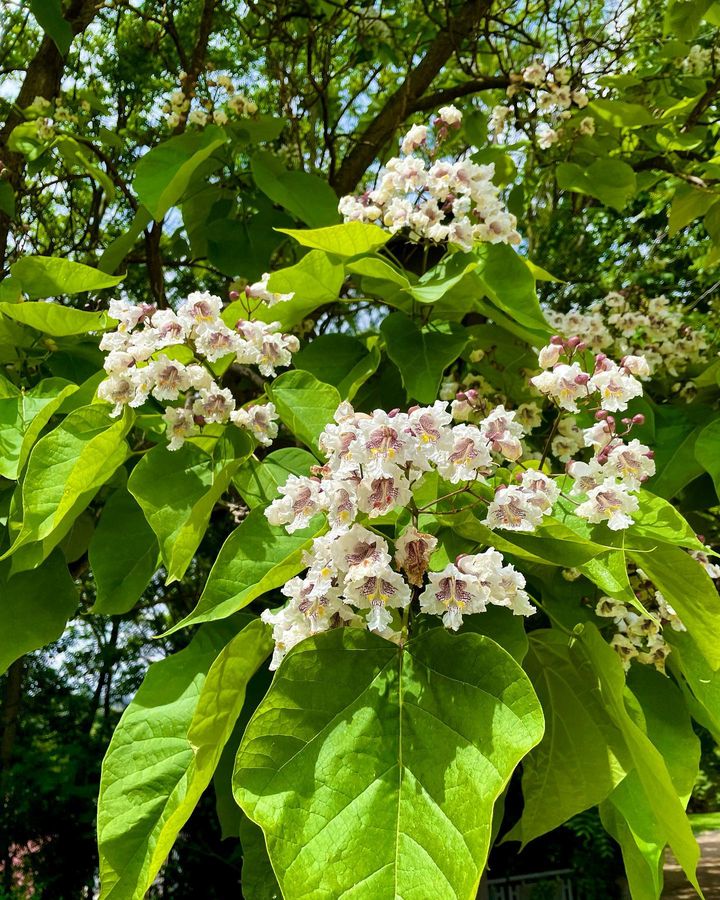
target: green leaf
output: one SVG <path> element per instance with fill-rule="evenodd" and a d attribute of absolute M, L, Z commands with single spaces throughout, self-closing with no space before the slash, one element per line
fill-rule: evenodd
<path fill-rule="evenodd" d="M 126 459 L 128 448 L 124 439 L 132 424 L 132 413 L 127 412 L 117 420 L 111 419 L 106 404 L 94 404 L 73 411 L 52 431 L 39 440 L 31 451 L 21 488 L 22 506 L 22 523 L 7 556 L 31 542 L 44 542 L 44 555 L 63 538 L 79 513 L 88 505 L 97 491 Z"/>
<path fill-rule="evenodd" d="M 113 615 L 125 613 L 133 607 L 144 591 L 158 567 L 159 548 L 156 539 L 135 499 L 124 486 L 111 495 L 104 507 L 89 547 L 89 560 L 96 588 L 96 600 L 90 612 L 98 614 Z"/>
<path fill-rule="evenodd" d="M 478 261 L 472 258 L 472 254 L 454 253 L 439 263 L 423 275 L 414 286 L 409 288 L 408 292 L 416 301 L 424 303 L 435 303 L 443 298 L 450 290 L 461 282 L 467 274 L 478 267 Z"/>
<path fill-rule="evenodd" d="M 43 30 L 53 41 L 62 56 L 66 56 L 68 52 L 74 36 L 70 23 L 63 17 L 61 0 L 30 0 L 30 10 Z"/>
<path fill-rule="evenodd" d="M 243 854 L 241 878 L 243 896 L 244 900 L 282 900 L 280 889 L 269 859 L 262 830 L 247 817 L 243 816 L 241 822 L 239 833 Z"/>
<path fill-rule="evenodd" d="M 629 690 L 625 697 L 629 708 L 665 761 L 674 786 L 683 804 L 687 803 L 697 777 L 700 747 L 680 692 L 671 681 L 648 667 L 637 665 L 631 668 L 628 679 Z M 667 836 L 643 797 L 643 789 L 638 773 L 633 770 L 601 806 L 601 815 L 622 847 L 633 898 L 659 898 L 662 887 L 662 862 Z"/>
<path fill-rule="evenodd" d="M 673 34 L 682 40 L 689 41 L 694 37 L 704 16 L 713 5 L 713 0 L 668 0 L 664 20 L 664 31 L 665 35 Z"/>
<path fill-rule="evenodd" d="M 540 744 L 532 750 L 524 762 L 522 783 L 524 803 L 522 818 L 506 839 L 522 841 L 523 845 L 562 824 L 574 815 L 601 802 L 627 774 L 614 749 L 623 743 L 620 732 L 607 715 L 597 681 L 587 657 L 572 646 L 567 636 L 555 630 L 539 630 L 530 634 L 530 651 L 524 665 L 542 705 L 546 724 L 546 732 Z"/>
<path fill-rule="evenodd" d="M 678 511 L 666 500 L 643 489 L 637 496 L 639 504 L 636 523 L 625 532 L 627 549 L 636 546 L 635 537 L 641 537 L 690 549 L 703 550 L 703 545 L 698 539 L 694 530 Z"/>
<path fill-rule="evenodd" d="M 344 270 L 342 264 L 321 251 L 314 250 L 307 254 L 295 265 L 272 273 L 268 283 L 268 290 L 279 293 L 295 293 L 294 299 L 269 306 L 262 304 L 252 317 L 267 322 L 279 321 L 281 328 L 290 328 L 296 325 L 322 305 L 336 301 L 344 280 Z"/>
<path fill-rule="evenodd" d="M 716 638 L 720 630 L 720 598 L 714 584 L 700 563 L 679 547 L 663 545 L 652 550 L 653 544 L 648 542 L 650 552 L 638 553 L 629 552 L 629 556 L 647 575 L 669 604 L 673 606 L 695 641 L 699 650 L 714 670 L 720 668 L 720 644 Z"/>
<path fill-rule="evenodd" d="M 506 244 L 481 244 L 475 252 L 480 264 L 474 274 L 478 279 L 483 293 L 492 304 L 522 326 L 545 335 L 551 334 L 552 330 L 546 321 L 540 306 L 535 287 L 535 279 L 525 260 Z"/>
<path fill-rule="evenodd" d="M 98 830 L 102 900 L 138 900 L 145 896 L 176 838 L 209 783 L 221 753 L 243 705 L 247 682 L 267 656 L 271 645 L 265 625 L 254 619 L 217 654 L 231 633 L 229 624 L 201 629 L 187 648 L 151 666 L 138 692 L 125 711 L 115 731 L 103 763 L 98 810 Z"/>
<path fill-rule="evenodd" d="M 695 871 L 699 855 L 699 850 L 681 802 L 662 755 L 630 714 L 625 704 L 625 675 L 617 655 L 591 624 L 586 624 L 579 637 L 593 665 L 607 712 L 621 731 L 636 773 L 640 797 L 643 805 L 654 818 L 691 883 L 697 888 Z"/>
<path fill-rule="evenodd" d="M 704 215 L 716 201 L 719 197 L 716 193 L 700 189 L 688 184 L 681 184 L 676 190 L 671 204 L 669 216 L 669 236 L 673 236 L 694 220 Z"/>
<path fill-rule="evenodd" d="M 697 436 L 694 449 L 696 459 L 712 477 L 716 492 L 720 495 L 720 417 L 703 428 Z"/>
<path fill-rule="evenodd" d="M 58 410 L 66 398 L 78 390 L 77 386 L 62 379 L 50 378 L 41 381 L 28 391 L 17 396 L 0 399 L 0 475 L 10 479 L 17 479 L 34 444 L 44 427 Z"/>
<path fill-rule="evenodd" d="M 112 241 L 105 249 L 98 262 L 98 270 L 111 274 L 119 267 L 125 258 L 135 245 L 140 236 L 152 220 L 152 216 L 144 206 L 139 206 L 127 230 Z"/>
<path fill-rule="evenodd" d="M 234 779 L 235 796 L 246 813 L 264 829 L 270 858 L 286 900 L 309 896 L 340 897 L 467 898 L 474 897 L 488 852 L 494 805 L 520 759 L 539 741 L 543 731 L 542 714 L 529 681 L 512 657 L 490 639 L 474 634 L 451 635 L 443 628 L 433 628 L 401 649 L 371 633 L 349 628 L 330 631 L 297 644 L 282 664 L 269 691 L 250 721 L 238 753 Z"/>
<path fill-rule="evenodd" d="M 133 186 L 141 203 L 146 207 L 156 221 L 161 221 L 168 210 L 179 202 L 185 193 L 191 178 L 198 168 L 226 143 L 227 135 L 223 129 L 215 125 L 209 125 L 201 131 L 189 132 L 174 136 L 156 146 L 143 156 L 136 165 Z M 217 165 L 221 164 L 218 157 Z"/>
<path fill-rule="evenodd" d="M 327 424 L 333 421 L 334 415 L 341 401 L 340 393 L 334 386 L 321 382 L 308 372 L 297 370 L 284 373 L 268 385 L 266 389 L 277 410 L 279 417 L 292 433 L 306 444 L 313 452 L 317 450 L 319 436 Z"/>
<path fill-rule="evenodd" d="M 244 464 L 233 478 L 233 483 L 250 509 L 260 505 L 267 505 L 278 496 L 278 487 L 285 484 L 290 474 L 310 476 L 311 467 L 317 464 L 316 458 L 305 449 L 292 447 L 279 449 L 269 454 L 260 462 L 252 457 Z"/>
<path fill-rule="evenodd" d="M 159 542 L 161 556 L 167 571 L 167 584 L 180 579 L 187 569 L 205 533 L 211 513 L 217 501 L 227 489 L 235 472 L 252 451 L 250 437 L 231 426 L 231 440 L 219 440 L 212 456 L 188 441 L 178 451 L 170 452 L 165 444 L 159 444 L 146 453 L 134 469 L 128 481 L 128 488 L 142 509 Z"/>
<path fill-rule="evenodd" d="M 277 157 L 267 151 L 253 155 L 250 165 L 253 177 L 258 188 L 274 202 L 282 206 L 298 219 L 313 228 L 331 225 L 339 220 L 337 195 L 327 181 L 318 176 L 298 171 L 288 171 Z"/>
<path fill-rule="evenodd" d="M 401 312 L 395 312 L 384 319 L 381 325 L 381 331 L 389 358 L 393 361 L 400 371 L 408 396 L 422 403 L 432 403 L 436 399 L 444 371 L 459 357 L 468 341 L 468 334 L 462 326 L 449 324 L 441 331 L 436 325 L 428 326 L 421 330 L 408 316 Z"/>
<path fill-rule="evenodd" d="M 39 299 L 105 289 L 119 284 L 125 276 L 112 276 L 95 268 L 66 259 L 41 256 L 24 256 L 10 267 L 13 278 L 17 279 L 24 293 L 35 299 Z M 19 321 L 45 331 L 56 336 L 62 336 L 103 329 L 107 313 L 90 313 L 54 304 L 34 304 L 16 304 L 30 319 L 24 318 L 22 313 L 14 316 L 6 303 L 2 305 L 3 313 Z M 59 330 L 48 330 L 54 322 Z M 88 323 L 87 327 L 79 327 L 82 322 Z M 74 330 L 67 330 L 72 325 Z"/>
<path fill-rule="evenodd" d="M 322 382 L 336 386 L 342 399 L 351 400 L 357 390 L 377 369 L 380 358 L 379 353 L 370 353 L 362 341 L 350 335 L 342 334 L 325 334 L 315 338 L 292 357 L 295 367 L 309 372 Z"/>
<path fill-rule="evenodd" d="M 667 629 L 665 636 L 672 649 L 669 659 L 674 673 L 681 676 L 685 680 L 678 679 L 685 691 L 690 711 L 694 718 L 710 731 L 716 742 L 720 744 L 720 672 L 714 671 L 698 650 L 696 642 L 688 632 L 677 632 Z"/>
<path fill-rule="evenodd" d="M 616 128 L 634 128 L 653 124 L 655 120 L 647 107 L 641 104 L 612 99 L 596 99 L 587 107 L 587 113 Z"/>
<path fill-rule="evenodd" d="M 281 328 L 292 328 L 320 307 L 337 300 L 345 276 L 342 264 L 320 250 L 312 250 L 296 264 L 272 273 L 268 282 L 268 289 L 279 294 L 294 293 L 293 299 L 269 306 L 263 304 L 253 312 L 253 318 L 265 322 L 279 322 Z M 224 308 L 222 315 L 223 321 L 232 328 L 239 319 L 247 318 L 247 303 L 242 300 L 237 300 Z"/>
<path fill-rule="evenodd" d="M 613 158 L 597 159 L 585 171 L 575 163 L 561 163 L 558 167 L 556 173 L 558 185 L 561 189 L 587 194 L 597 199 L 603 204 L 621 212 L 637 191 L 637 182 L 634 170 L 625 162 Z"/>
<path fill-rule="evenodd" d="M 0 628 L 0 676 L 4 673 L 12 662 L 29 652 L 36 650 L 57 639 L 62 635 L 67 621 L 76 611 L 79 599 L 79 593 L 67 569 L 62 553 L 58 550 L 51 554 L 40 568 L 10 576 L 8 563 L 0 564 L 0 593 L 2 597 L 2 612 L 8 627 Z"/>
<path fill-rule="evenodd" d="M 317 518 L 306 528 L 289 535 L 284 528 L 268 524 L 263 508 L 255 508 L 225 541 L 212 568 L 202 594 L 195 609 L 166 633 L 170 634 L 192 624 L 226 618 L 267 592 L 283 585 L 303 568 L 302 554 L 310 548 L 313 538 L 325 532 L 326 526 Z"/>
<path fill-rule="evenodd" d="M 14 218 L 16 210 L 15 195 L 12 187 L 8 181 L 0 181 L 0 211 L 6 214 L 10 219 Z"/>
<path fill-rule="evenodd" d="M 391 237 L 390 233 L 375 225 L 357 222 L 349 222 L 344 224 L 308 230 L 286 229 L 281 228 L 277 230 L 292 237 L 295 241 L 303 246 L 321 250 L 340 256 L 349 258 L 373 252 L 384 246 Z"/>
<path fill-rule="evenodd" d="M 696 459 L 695 446 L 698 437 L 708 422 L 706 409 L 700 408 L 697 422 L 691 413 L 692 407 L 684 409 L 667 405 L 655 406 L 656 422 L 656 437 L 653 445 L 655 452 L 656 474 L 648 484 L 654 493 L 668 499 L 673 497 L 688 484 L 703 473 L 703 465 Z"/>

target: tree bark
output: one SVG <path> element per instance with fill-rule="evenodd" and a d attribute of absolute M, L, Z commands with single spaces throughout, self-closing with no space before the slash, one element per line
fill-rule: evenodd
<path fill-rule="evenodd" d="M 417 104 L 458 47 L 463 38 L 474 34 L 478 25 L 491 6 L 492 0 L 467 0 L 454 17 L 449 20 L 447 28 L 439 32 L 419 64 L 409 72 L 400 88 L 396 91 L 370 123 L 343 160 L 333 181 L 333 186 L 339 196 L 349 193 L 355 188 L 382 147 L 392 136 L 395 130 L 411 111 L 418 108 Z"/>
<path fill-rule="evenodd" d="M 59 95 L 65 61 L 53 40 L 45 34 L 35 55 L 28 65 L 23 83 L 7 118 L 0 131 L 0 160 L 9 172 L 8 180 L 16 193 L 20 186 L 25 166 L 25 160 L 22 154 L 10 152 L 7 147 L 8 138 L 15 127 L 23 121 L 22 110 L 31 104 L 37 95 L 51 101 Z M 95 16 L 100 5 L 98 0 L 72 0 L 64 16 L 69 23 L 74 36 L 83 32 Z M 5 264 L 11 220 L 8 215 L 0 211 L 0 276 Z"/>

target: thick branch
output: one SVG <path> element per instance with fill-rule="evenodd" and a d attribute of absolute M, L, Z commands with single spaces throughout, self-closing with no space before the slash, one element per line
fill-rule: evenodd
<path fill-rule="evenodd" d="M 505 76 L 497 76 L 469 80 L 464 83 L 445 88 L 419 98 L 412 106 L 411 111 L 415 112 L 432 110 L 441 105 L 449 103 L 460 98 L 475 94 L 485 90 L 507 88 L 511 80 Z"/>
<path fill-rule="evenodd" d="M 720 76 L 711 82 L 704 93 L 690 113 L 682 130 L 687 131 L 696 124 L 720 90 Z"/>
<path fill-rule="evenodd" d="M 481 18 L 489 11 L 492 0 L 468 0 L 449 22 L 447 28 L 439 32 L 419 64 L 409 72 L 405 80 L 367 127 L 343 161 L 333 181 L 333 186 L 339 196 L 351 192 L 356 186 L 382 147 L 392 136 L 395 130 L 414 109 L 437 75 L 449 60 L 463 38 L 474 35 Z"/>

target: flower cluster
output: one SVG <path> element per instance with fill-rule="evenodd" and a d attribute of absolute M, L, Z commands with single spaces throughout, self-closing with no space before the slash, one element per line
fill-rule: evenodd
<path fill-rule="evenodd" d="M 492 547 L 480 554 L 462 556 L 439 571 L 428 571 L 437 539 L 409 524 L 394 542 L 394 558 L 384 535 L 371 527 L 374 520 L 408 507 L 416 513 L 412 489 L 433 469 L 451 485 L 481 483 L 501 461 L 519 458 L 521 430 L 510 413 L 498 407 L 478 425 L 454 425 L 446 404 L 438 400 L 432 407 L 414 407 L 408 413 L 376 411 L 371 415 L 356 413 L 348 403 L 342 403 L 318 442 L 328 461 L 308 477 L 290 476 L 265 514 L 272 525 L 284 525 L 289 532 L 305 527 L 318 513 L 326 514 L 330 532 L 315 539 L 303 562 L 309 567 L 304 577 L 292 579 L 282 590 L 291 602 L 279 612 L 265 611 L 263 619 L 273 627 L 276 650 L 273 668 L 291 646 L 310 634 L 345 624 L 363 625 L 389 639 L 400 640 L 403 635 L 391 610 L 406 610 L 415 596 L 419 612 L 441 616 L 446 627 L 457 631 L 465 614 L 484 612 L 489 603 L 508 607 L 521 616 L 535 612 L 524 589 L 525 581 Z M 501 487 L 489 503 L 487 524 L 525 530 L 551 509 L 558 492 L 554 481 L 536 470 L 528 470 L 517 487 Z"/>
<path fill-rule="evenodd" d="M 643 393 L 640 377 L 647 377 L 649 369 L 644 356 L 630 355 L 623 357 L 619 365 L 600 352 L 592 360 L 592 372 L 586 372 L 584 366 L 588 359 L 587 344 L 576 336 L 566 340 L 557 335 L 539 353 L 539 363 L 546 370 L 531 379 L 532 384 L 562 410 L 578 413 L 581 405 L 595 413 L 595 425 L 581 430 L 575 423 L 560 436 L 562 444 L 554 443 L 555 450 L 562 450 L 567 460 L 567 471 L 574 483 L 569 495 L 587 497 L 575 508 L 575 514 L 591 523 L 606 522 L 611 530 L 628 528 L 633 522 L 632 515 L 640 507 L 635 494 L 646 480 L 655 473 L 654 452 L 636 439 L 625 441 L 634 426 L 643 424 L 645 418 L 641 414 L 621 419 L 624 430 L 618 432 L 618 424 L 611 413 L 626 411 L 629 401 Z M 593 449 L 593 456 L 586 462 L 569 458 L 581 448 L 574 443 Z"/>
<path fill-rule="evenodd" d="M 714 47 L 704 47 L 698 44 L 694 44 L 690 49 L 682 62 L 683 71 L 691 75 L 700 76 L 708 73 L 708 70 L 712 70 L 720 59 L 720 48 Z"/>
<path fill-rule="evenodd" d="M 633 608 L 622 602 L 606 596 L 600 598 L 595 608 L 597 616 L 612 619 L 617 628 L 610 644 L 620 657 L 627 672 L 633 659 L 643 664 L 653 665 L 661 672 L 665 672 L 665 663 L 671 649 L 663 637 L 663 628 L 669 626 L 675 631 L 680 632 L 687 630 L 675 611 L 667 602 L 661 592 L 657 590 L 641 569 L 629 571 L 629 580 L 640 605 L 645 609 L 645 613 Z"/>
<path fill-rule="evenodd" d="M 185 117 L 188 124 L 202 127 L 211 122 L 221 126 L 226 125 L 231 118 L 244 118 L 252 116 L 257 112 L 257 105 L 236 91 L 236 87 L 228 75 L 211 76 L 209 72 L 204 77 L 203 90 L 204 96 L 199 98 L 196 84 L 191 90 L 186 86 L 187 73 L 181 72 L 179 78 L 182 87 L 172 93 L 168 102 L 164 104 L 163 111 L 166 116 L 166 125 L 173 130 Z"/>
<path fill-rule="evenodd" d="M 642 346 L 650 371 L 639 376 L 647 380 L 653 372 L 679 377 L 689 368 L 700 363 L 709 346 L 707 332 L 702 321 L 696 329 L 681 305 L 672 303 L 664 296 L 646 298 L 628 293 L 611 292 L 603 298 L 594 302 L 582 310 L 572 310 L 566 313 L 547 311 L 547 318 L 554 328 L 563 335 L 581 334 L 588 347 L 597 352 L 603 351 L 618 357 L 633 353 L 632 347 Z M 677 389 L 683 389 L 679 383 Z"/>
<path fill-rule="evenodd" d="M 581 110 L 587 107 L 589 100 L 586 91 L 575 89 L 571 86 L 572 74 L 567 67 L 558 65 L 548 68 L 543 62 L 535 61 L 523 69 L 521 73 L 512 73 L 507 91 L 508 98 L 512 99 L 522 95 L 533 104 L 534 112 L 539 116 L 548 116 L 549 120 L 541 121 L 535 137 L 540 149 L 547 149 L 560 140 L 564 130 L 558 124 L 572 118 L 572 109 Z M 489 119 L 489 127 L 495 139 L 499 138 L 515 117 L 515 111 L 511 106 L 499 105 L 492 109 Z M 576 129 L 579 135 L 593 135 L 595 131 L 595 120 L 589 115 L 576 120 Z"/>
<path fill-rule="evenodd" d="M 107 353 L 104 365 L 107 377 L 98 387 L 98 397 L 115 405 L 113 415 L 119 415 L 124 406 L 139 407 L 151 396 L 162 403 L 183 401 L 182 405 L 167 405 L 164 414 L 171 450 L 178 449 L 188 437 L 198 434 L 204 424 L 230 422 L 249 431 L 261 444 L 270 444 L 277 433 L 274 404 L 254 404 L 238 409 L 230 389 L 219 386 L 209 365 L 228 358 L 243 365 L 256 365 L 263 375 L 273 376 L 277 367 L 290 365 L 292 353 L 299 349 L 298 338 L 277 332 L 278 323 L 239 320 L 231 329 L 221 319 L 222 301 L 211 294 L 195 292 L 174 311 L 145 304 L 136 305 L 123 300 L 110 301 L 109 313 L 118 323 L 117 330 L 103 334 L 99 347 Z M 181 361 L 187 359 L 189 350 L 192 362 Z"/>
<path fill-rule="evenodd" d="M 451 130 L 459 128 L 462 118 L 460 111 L 451 106 L 440 109 L 432 129 L 425 125 L 413 125 L 401 143 L 402 156 L 390 159 L 380 176 L 377 186 L 358 197 L 348 195 L 340 199 L 339 210 L 346 221 L 377 222 L 393 232 L 405 231 L 412 240 L 428 240 L 434 242 L 450 242 L 469 252 L 475 242 L 518 244 L 521 238 L 516 229 L 517 219 L 508 212 L 493 181 L 494 165 L 479 165 L 466 158 L 457 161 L 439 158 L 441 147 Z"/>

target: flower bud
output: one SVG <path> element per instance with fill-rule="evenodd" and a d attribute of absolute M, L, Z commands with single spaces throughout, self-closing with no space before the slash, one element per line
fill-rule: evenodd
<path fill-rule="evenodd" d="M 550 340 L 550 344 L 558 346 L 562 346 L 564 342 L 563 338 L 559 335 L 553 335 Z"/>
<path fill-rule="evenodd" d="M 591 377 L 586 373 L 582 373 L 577 375 L 574 380 L 576 384 L 580 385 L 584 385 L 588 383 Z"/>
<path fill-rule="evenodd" d="M 578 336 L 573 336 L 567 340 L 567 346 L 571 348 L 571 349 L 575 349 L 582 343 L 582 339 Z"/>
<path fill-rule="evenodd" d="M 637 414 L 632 417 L 632 424 L 643 425 L 645 422 L 645 416 L 642 414 Z"/>
<path fill-rule="evenodd" d="M 595 414 L 595 419 L 599 421 L 606 420 L 609 414 L 606 410 L 600 409 Z"/>
<path fill-rule="evenodd" d="M 233 290 L 229 292 L 229 299 L 233 301 L 238 299 L 240 295 L 238 291 L 234 290 Z"/>

